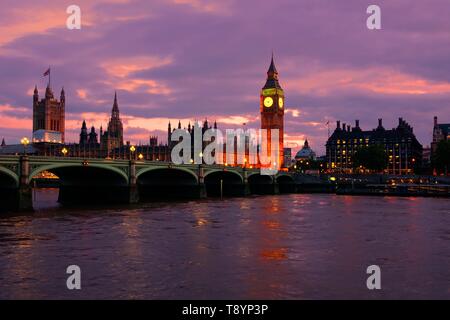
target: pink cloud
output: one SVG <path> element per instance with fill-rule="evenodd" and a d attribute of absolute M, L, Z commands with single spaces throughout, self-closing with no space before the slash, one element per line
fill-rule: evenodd
<path fill-rule="evenodd" d="M 326 96 L 338 91 L 347 91 L 356 90 L 389 95 L 412 95 L 435 94 L 443 94 L 450 93 L 450 82 L 431 81 L 417 76 L 407 74 L 393 70 L 380 68 L 373 69 L 351 70 L 338 69 L 330 70 L 323 70 L 315 71 L 303 76 L 299 79 L 288 78 L 285 82 L 285 86 L 288 91 L 293 91 L 312 94 L 320 96 Z"/>

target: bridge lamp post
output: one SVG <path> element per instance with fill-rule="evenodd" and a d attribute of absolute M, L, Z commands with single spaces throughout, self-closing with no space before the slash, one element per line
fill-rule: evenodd
<path fill-rule="evenodd" d="M 132 160 L 132 156 L 136 150 L 135 146 L 132 145 L 130 148 L 130 160 Z"/>
<path fill-rule="evenodd" d="M 139 160 L 143 160 L 144 157 L 142 153 L 141 152 L 138 156 Z"/>
<path fill-rule="evenodd" d="M 67 148 L 64 147 L 61 151 L 64 157 L 65 157 L 68 152 Z"/>
<path fill-rule="evenodd" d="M 24 148 L 24 155 L 26 155 L 26 150 L 27 146 L 29 143 L 30 142 L 28 138 L 26 137 L 24 137 L 20 140 L 22 141 L 20 141 Z"/>

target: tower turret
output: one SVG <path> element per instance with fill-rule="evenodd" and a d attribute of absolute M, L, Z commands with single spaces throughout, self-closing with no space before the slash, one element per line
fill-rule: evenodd
<path fill-rule="evenodd" d="M 87 122 L 83 121 L 80 134 L 80 139 L 79 141 L 80 145 L 83 145 L 88 143 L 88 135 L 86 123 Z"/>

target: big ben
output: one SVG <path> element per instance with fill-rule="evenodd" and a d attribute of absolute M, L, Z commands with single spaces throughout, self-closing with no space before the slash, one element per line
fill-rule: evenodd
<path fill-rule="evenodd" d="M 275 66 L 273 55 L 272 56 L 270 66 L 267 72 L 267 79 L 265 85 L 261 90 L 260 99 L 261 129 L 267 129 L 267 136 L 268 150 L 271 150 L 271 133 L 270 129 L 279 129 L 279 138 L 278 153 L 279 151 L 278 161 L 275 167 L 280 168 L 283 163 L 284 121 L 284 92 L 279 83 L 278 72 Z"/>

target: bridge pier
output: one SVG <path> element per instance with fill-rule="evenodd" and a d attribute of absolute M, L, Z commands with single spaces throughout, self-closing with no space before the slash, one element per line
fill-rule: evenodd
<path fill-rule="evenodd" d="M 30 172 L 29 161 L 29 157 L 25 155 L 20 157 L 19 163 L 20 165 L 20 173 L 19 184 L 18 188 L 16 192 L 16 197 L 15 202 L 16 200 L 15 210 L 22 211 L 33 210 L 32 188 L 28 182 Z"/>
<path fill-rule="evenodd" d="M 198 195 L 199 199 L 203 199 L 207 198 L 207 191 L 205 183 L 199 183 L 198 188 Z"/>
<path fill-rule="evenodd" d="M 128 202 L 131 204 L 138 203 L 140 199 L 139 198 L 139 192 L 137 183 L 136 170 L 136 165 L 134 160 L 130 160 L 129 167 L 129 193 Z"/>
<path fill-rule="evenodd" d="M 248 174 L 247 169 L 246 171 L 244 167 L 243 176 L 243 192 L 242 196 L 247 196 L 251 194 L 251 190 L 250 185 L 248 179 Z"/>
<path fill-rule="evenodd" d="M 272 185 L 272 193 L 273 195 L 277 195 L 280 194 L 280 190 L 279 185 L 274 178 L 274 181 Z"/>
<path fill-rule="evenodd" d="M 198 191 L 199 199 L 203 199 L 207 198 L 207 189 L 204 180 L 204 169 L 202 165 L 200 165 L 198 171 L 198 182 L 199 180 L 198 187 Z"/>

